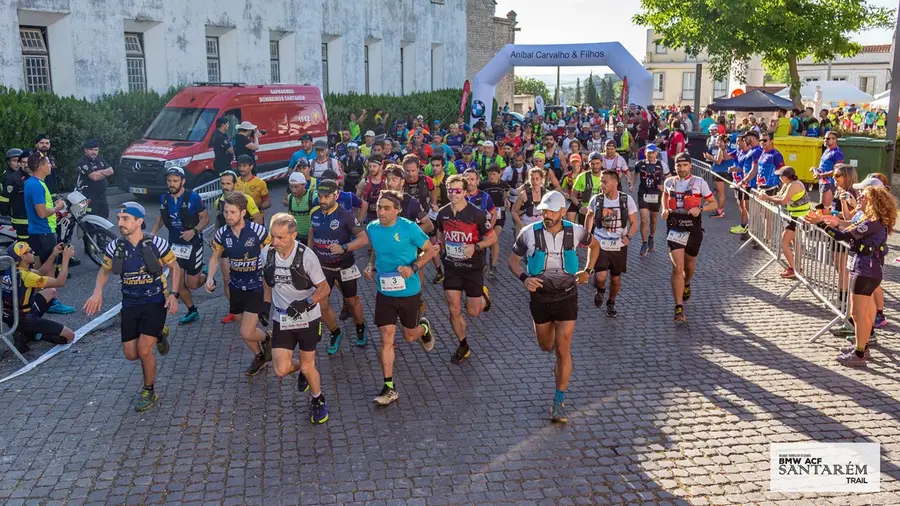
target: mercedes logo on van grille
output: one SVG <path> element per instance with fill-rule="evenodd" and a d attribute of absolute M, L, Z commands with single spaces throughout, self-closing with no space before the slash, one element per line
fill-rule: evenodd
<path fill-rule="evenodd" d="M 132 167 L 133 172 L 139 172 L 141 168 L 141 166 L 140 162 L 135 162 L 133 168 Z"/>

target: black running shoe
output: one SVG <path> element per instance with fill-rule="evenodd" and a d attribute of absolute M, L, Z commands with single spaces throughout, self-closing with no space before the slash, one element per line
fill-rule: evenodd
<path fill-rule="evenodd" d="M 298 370 L 297 377 L 298 375 L 297 382 L 297 388 L 299 392 L 305 392 L 309 390 L 309 385 L 303 373 Z"/>
<path fill-rule="evenodd" d="M 603 306 L 604 293 L 598 290 L 595 294 L 594 299 L 594 303 L 595 307 L 600 308 Z"/>
<path fill-rule="evenodd" d="M 459 346 L 454 354 L 451 358 L 451 362 L 454 364 L 458 364 L 467 359 L 471 356 L 471 351 L 469 347 Z"/>
<path fill-rule="evenodd" d="M 607 309 L 607 316 L 611 318 L 616 318 L 618 313 L 617 313 L 615 301 L 611 299 L 606 303 Z"/>

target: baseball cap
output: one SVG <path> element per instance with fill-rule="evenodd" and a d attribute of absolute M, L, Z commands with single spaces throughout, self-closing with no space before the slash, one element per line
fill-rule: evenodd
<path fill-rule="evenodd" d="M 305 157 L 300 157 L 297 161 L 296 167 L 309 167 L 309 159 Z"/>
<path fill-rule="evenodd" d="M 659 148 L 655 145 L 657 144 L 649 143 L 645 148 L 645 152 L 659 152 Z"/>
<path fill-rule="evenodd" d="M 580 162 L 582 161 L 582 157 L 578 154 L 576 153 L 572 153 L 569 157 L 569 161 L 571 162 L 574 160 L 576 160 Z"/>
<path fill-rule="evenodd" d="M 714 124 L 712 125 L 710 125 L 708 129 L 708 132 L 713 133 L 717 133 L 718 131 L 718 126 Z"/>
<path fill-rule="evenodd" d="M 464 146 L 462 149 L 462 153 L 465 154 L 471 154 L 472 152 L 472 147 L 470 146 Z"/>
<path fill-rule="evenodd" d="M 624 123 L 620 122 L 619 121 L 616 125 L 616 127 L 624 127 Z"/>
<path fill-rule="evenodd" d="M 299 172 L 295 172 L 290 175 L 289 180 L 289 184 L 306 184 L 306 179 L 305 175 Z"/>
<path fill-rule="evenodd" d="M 248 164 L 252 165 L 253 163 L 253 158 L 249 155 L 245 154 L 241 154 L 243 155 L 238 156 L 237 161 L 238 164 Z"/>
<path fill-rule="evenodd" d="M 185 174 L 184 169 L 180 167 L 175 166 L 168 169 L 167 168 L 165 175 L 167 176 L 172 175 L 176 175 L 182 177 L 180 178 L 185 178 Z"/>
<path fill-rule="evenodd" d="M 129 214 L 137 218 L 144 219 L 146 214 L 144 207 L 140 204 L 134 201 L 126 201 L 120 205 L 118 213 L 122 213 Z"/>
<path fill-rule="evenodd" d="M 319 140 L 315 141 L 313 147 L 315 150 L 322 149 L 327 149 L 327 143 L 323 140 Z"/>
<path fill-rule="evenodd" d="M 545 194 L 536 208 L 538 210 L 560 211 L 567 208 L 567 202 L 565 197 L 560 193 L 556 191 L 551 191 Z"/>
<path fill-rule="evenodd" d="M 88 149 L 99 148 L 100 144 L 98 140 L 96 139 L 87 139 L 83 144 L 83 149 Z"/>
<path fill-rule="evenodd" d="M 539 159 L 546 160 L 546 154 L 541 151 L 536 151 L 533 155 L 533 159 Z"/>
<path fill-rule="evenodd" d="M 423 115 L 419 114 L 421 115 L 418 115 L 416 119 L 422 120 L 424 119 Z"/>
<path fill-rule="evenodd" d="M 675 164 L 676 163 L 681 162 L 691 162 L 691 158 L 689 153 L 687 152 L 681 152 L 676 155 L 674 159 Z"/>
<path fill-rule="evenodd" d="M 795 180 L 799 178 L 798 177 L 793 167 L 787 166 L 782 167 L 782 168 L 775 171 L 775 175 L 780 176 L 784 176 Z"/>
<path fill-rule="evenodd" d="M 329 194 L 334 193 L 338 191 L 338 186 L 336 181 L 332 180 L 325 179 L 318 182 L 316 191 L 319 193 Z"/>
<path fill-rule="evenodd" d="M 7 252 L 8 256 L 12 258 L 17 263 L 21 260 L 24 255 L 28 253 L 31 249 L 27 242 L 19 241 L 12 244 L 7 248 Z"/>
<path fill-rule="evenodd" d="M 611 146 L 609 145 L 615 146 L 615 142 L 613 139 L 609 139 L 604 143 L 604 147 Z"/>
<path fill-rule="evenodd" d="M 493 142 L 489 140 L 485 141 L 484 142 L 484 147 L 493 147 L 495 146 Z"/>
<path fill-rule="evenodd" d="M 302 136 L 301 134 L 300 140 L 302 141 L 311 140 L 309 141 L 313 140 L 313 138 L 311 134 L 303 134 Z"/>
<path fill-rule="evenodd" d="M 369 137 L 374 137 L 375 135 L 374 131 L 370 130 L 367 130 L 364 135 L 364 136 Z"/>
<path fill-rule="evenodd" d="M 352 141 L 347 144 L 347 148 L 350 149 L 355 149 L 359 147 L 357 143 Z"/>
<path fill-rule="evenodd" d="M 862 190 L 866 188 L 873 187 L 880 188 L 885 186 L 880 180 L 873 176 L 869 175 L 862 181 L 853 185 L 853 188 L 857 190 Z"/>
<path fill-rule="evenodd" d="M 322 173 L 319 179 L 324 180 L 332 180 L 336 181 L 339 179 L 338 174 L 333 170 L 329 169 L 322 172 Z"/>
<path fill-rule="evenodd" d="M 590 161 L 598 160 L 602 160 L 602 156 L 598 151 L 594 151 L 590 153 L 589 158 L 588 157 L 590 163 Z"/>

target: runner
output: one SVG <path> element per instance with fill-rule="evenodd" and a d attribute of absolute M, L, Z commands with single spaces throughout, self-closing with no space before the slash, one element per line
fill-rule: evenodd
<path fill-rule="evenodd" d="M 507 196 L 510 190 L 509 184 L 505 181 L 501 181 L 501 171 L 500 167 L 496 165 L 492 165 L 488 171 L 488 180 L 479 184 L 479 190 L 487 194 L 491 199 L 496 209 L 497 218 L 493 226 L 494 233 L 498 239 L 491 245 L 490 254 L 491 259 L 490 264 L 486 264 L 486 274 L 492 278 L 496 278 L 496 270 L 499 264 L 500 255 L 499 250 L 499 239 L 502 235 L 503 229 L 506 223 L 507 205 Z"/>
<path fill-rule="evenodd" d="M 184 188 L 185 177 L 183 168 L 171 166 L 166 172 L 166 181 L 168 192 L 160 196 L 160 215 L 155 221 L 150 235 L 156 235 L 163 224 L 168 228 L 172 252 L 177 259 L 178 270 L 182 271 L 177 278 L 180 284 L 174 284 L 175 277 L 173 274 L 173 286 L 177 287 L 180 298 L 187 307 L 187 314 L 179 320 L 179 324 L 187 324 L 199 319 L 200 315 L 192 300 L 191 290 L 200 288 L 206 281 L 206 275 L 202 273 L 203 263 L 203 248 L 202 231 L 209 222 L 208 212 L 200 196 L 193 192 Z"/>
<path fill-rule="evenodd" d="M 446 184 L 448 177 L 447 169 L 453 170 L 453 164 L 446 165 L 441 155 L 434 155 L 431 160 L 432 180 L 435 186 L 435 193 L 428 213 L 428 217 L 433 223 L 437 218 L 437 213 L 440 208 L 449 203 Z M 433 255 L 432 261 L 436 270 L 436 274 L 431 281 L 432 284 L 442 284 L 444 277 L 441 263 L 439 255 Z M 432 227 L 432 231 L 427 234 L 431 242 L 436 248 L 439 242 L 436 231 Z"/>
<path fill-rule="evenodd" d="M 479 316 L 482 311 L 491 311 L 491 301 L 483 281 L 485 257 L 485 250 L 498 240 L 492 228 L 493 216 L 469 200 L 473 179 L 477 180 L 477 173 L 470 169 L 464 176 L 456 175 L 449 177 L 447 184 L 450 203 L 438 212 L 437 226 L 443 245 L 441 256 L 445 275 L 443 286 L 449 310 L 451 324 L 460 344 L 451 359 L 452 363 L 457 364 L 470 357 L 471 353 L 466 334 L 467 326 L 462 313 L 462 293 L 466 293 L 466 313 L 473 318 Z M 491 200 L 485 194 L 484 199 Z"/>
<path fill-rule="evenodd" d="M 676 155 L 673 161 L 677 174 L 669 177 L 664 181 L 662 218 L 667 220 L 667 240 L 672 265 L 671 284 L 675 301 L 674 319 L 677 323 L 686 321 L 682 303 L 690 298 L 690 282 L 695 270 L 696 263 L 703 237 L 703 230 L 701 225 L 702 213 L 717 209 L 715 198 L 707 184 L 702 178 L 692 175 L 692 162 L 690 156 L 686 151 Z"/>
<path fill-rule="evenodd" d="M 597 290 L 594 299 L 594 305 L 598 308 L 602 307 L 606 284 L 607 274 L 610 278 L 610 294 L 607 303 L 607 316 L 613 318 L 617 316 L 615 300 L 621 288 L 621 274 L 626 273 L 627 257 L 627 248 L 637 231 L 638 224 L 637 219 L 638 209 L 631 197 L 619 190 L 619 174 L 614 170 L 603 170 L 602 175 L 602 194 L 593 197 L 588 207 L 588 211 L 585 217 L 586 230 L 593 233 L 599 244 L 600 248 L 595 266 L 594 284 Z"/>
<path fill-rule="evenodd" d="M 521 187 L 518 198 L 511 211 L 511 215 L 516 226 L 517 237 L 523 227 L 541 220 L 541 214 L 537 207 L 536 203 L 540 202 L 547 190 L 544 185 L 546 172 L 545 170 L 537 167 L 532 167 L 528 172 L 529 182 Z"/>
<path fill-rule="evenodd" d="M 357 286 L 357 280 L 361 275 L 356 265 L 353 252 L 367 246 L 369 241 L 358 220 L 352 213 L 340 207 L 337 202 L 338 188 L 336 181 L 322 180 L 318 186 L 319 206 L 312 216 L 309 240 L 319 260 L 329 288 L 337 285 L 344 300 L 344 305 L 353 317 L 356 328 L 356 345 L 362 347 L 368 343 L 368 336 Z M 328 355 L 334 355 L 338 351 L 343 334 L 328 298 L 322 302 L 322 319 L 331 332 L 331 338 L 328 348 Z"/>
<path fill-rule="evenodd" d="M 312 395 L 309 406 L 310 422 L 314 424 L 325 423 L 329 417 L 326 403 L 321 387 L 321 378 L 315 363 L 316 347 L 321 338 L 321 303 L 328 299 L 330 290 L 317 258 L 311 249 L 297 241 L 296 223 L 293 217 L 286 213 L 277 213 L 270 220 L 271 245 L 266 246 L 260 254 L 264 263 L 263 272 L 265 298 L 270 299 L 273 316 L 272 355 L 275 374 L 280 378 L 299 371 L 297 386 L 299 392 L 310 390 Z M 299 362 L 293 360 L 293 351 L 296 346 L 300 349 Z"/>
<path fill-rule="evenodd" d="M 572 203 L 578 206 L 579 219 L 583 222 L 584 217 L 587 213 L 588 205 L 594 196 L 602 193 L 602 182 L 601 175 L 604 165 L 603 156 L 596 152 L 592 152 L 589 156 L 589 170 L 583 172 L 576 177 L 573 184 L 570 199 Z"/>
<path fill-rule="evenodd" d="M 238 156 L 237 164 L 240 177 L 236 184 L 235 189 L 251 197 L 260 210 L 265 210 L 271 207 L 268 188 L 266 182 L 258 177 L 253 173 L 254 165 L 254 161 L 251 156 L 246 154 Z"/>
<path fill-rule="evenodd" d="M 298 238 L 303 244 L 308 244 L 308 237 L 310 226 L 310 215 L 316 205 L 315 201 L 317 180 L 315 179 L 310 180 L 301 172 L 293 172 L 289 178 L 289 190 L 283 199 L 282 204 L 295 219 Z"/>
<path fill-rule="evenodd" d="M 560 182 L 561 188 L 561 192 L 570 199 L 572 198 L 574 182 L 583 171 L 582 158 L 580 154 L 576 153 L 572 153 L 569 157 L 569 170 L 564 174 L 563 178 Z M 575 223 L 579 216 L 579 204 L 574 200 L 569 203 L 566 215 L 567 220 Z"/>
<path fill-rule="evenodd" d="M 662 192 L 664 178 L 667 171 L 658 157 L 660 150 L 656 145 L 651 143 L 644 147 L 646 159 L 636 162 L 635 171 L 639 179 L 638 198 L 638 205 L 640 216 L 642 242 L 640 253 L 642 257 L 655 250 L 654 239 L 660 207 L 660 196 Z"/>
<path fill-rule="evenodd" d="M 623 192 L 622 179 L 625 179 L 628 183 L 630 192 L 633 192 L 633 186 L 632 175 L 629 169 L 626 156 L 624 156 L 616 150 L 616 142 L 610 138 L 605 145 L 605 151 L 601 159 L 603 170 L 616 170 L 619 175 L 620 182 L 619 186 L 619 190 Z"/>
<path fill-rule="evenodd" d="M 357 195 L 366 205 L 361 209 L 359 218 L 362 223 L 366 224 L 377 219 L 377 202 L 381 191 L 384 185 L 384 181 L 382 176 L 383 158 L 374 155 L 367 160 L 367 173 L 362 183 L 358 185 Z"/>
<path fill-rule="evenodd" d="M 578 310 L 578 292 L 576 284 L 586 284 L 593 273 L 592 266 L 597 262 L 599 243 L 581 226 L 561 219 L 568 205 L 565 198 L 560 192 L 550 191 L 543 198 L 538 206 L 544 219 L 523 228 L 516 241 L 508 261 L 511 272 L 523 282 L 530 295 L 530 309 L 539 346 L 543 352 L 555 351 L 556 361 L 554 370 L 556 390 L 551 410 L 551 421 L 563 423 L 567 422 L 564 399 L 572 369 L 571 342 Z M 576 247 L 580 245 L 588 247 L 585 269 L 579 271 Z M 526 258 L 526 269 L 522 270 L 521 261 Z"/>
<path fill-rule="evenodd" d="M 399 216 L 403 197 L 396 192 L 383 191 L 376 206 L 378 218 L 367 226 L 367 232 L 376 255 L 375 264 L 369 263 L 363 273 L 367 280 L 373 280 L 377 273 L 377 294 L 375 308 L 375 321 L 381 337 L 381 347 L 378 352 L 383 372 L 384 382 L 381 392 L 374 400 L 379 406 L 386 406 L 398 399 L 400 394 L 394 389 L 393 374 L 396 322 L 399 317 L 404 339 L 410 343 L 420 339 L 424 350 L 429 351 L 434 348 L 435 340 L 430 322 L 418 314 L 421 296 L 421 285 L 416 272 L 427 264 L 436 251 L 423 231 L 412 222 Z M 416 255 L 420 249 L 422 254 Z"/>
<path fill-rule="evenodd" d="M 122 296 L 121 323 L 121 338 L 125 358 L 131 361 L 141 360 L 144 387 L 133 403 L 134 410 L 141 412 L 150 408 L 160 399 L 154 388 L 156 376 L 156 359 L 153 353 L 154 345 L 162 356 L 169 352 L 168 331 L 165 327 L 166 309 L 171 314 L 177 313 L 178 304 L 178 292 L 166 290 L 164 267 L 168 267 L 172 277 L 171 286 L 181 286 L 182 271 L 167 241 L 157 236 L 145 236 L 142 231 L 145 215 L 144 207 L 135 202 L 124 202 L 118 210 L 118 227 L 122 237 L 108 243 L 105 252 L 104 262 L 98 272 L 93 293 L 84 304 L 85 313 L 90 317 L 101 309 L 103 300 L 103 289 L 111 273 L 121 277 Z"/>
<path fill-rule="evenodd" d="M 248 197 L 238 192 L 231 192 L 224 196 L 223 206 L 226 225 L 216 230 L 213 240 L 213 251 L 205 287 L 207 292 L 212 293 L 216 286 L 214 277 L 222 258 L 227 259 L 229 270 L 230 307 L 229 314 L 235 315 L 240 322 L 240 335 L 255 356 L 250 365 L 243 373 L 247 376 L 254 376 L 268 363 L 272 361 L 271 348 L 271 338 L 257 326 L 260 314 L 267 314 L 269 303 L 264 301 L 264 290 L 262 286 L 260 263 L 260 251 L 272 241 L 264 225 L 246 221 Z"/>

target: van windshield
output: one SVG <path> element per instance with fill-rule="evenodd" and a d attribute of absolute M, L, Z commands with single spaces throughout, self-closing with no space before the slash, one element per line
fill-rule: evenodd
<path fill-rule="evenodd" d="M 184 141 L 201 142 L 214 122 L 219 109 L 184 108 L 167 107 L 161 110 L 148 129 L 143 138 L 154 140 Z"/>

